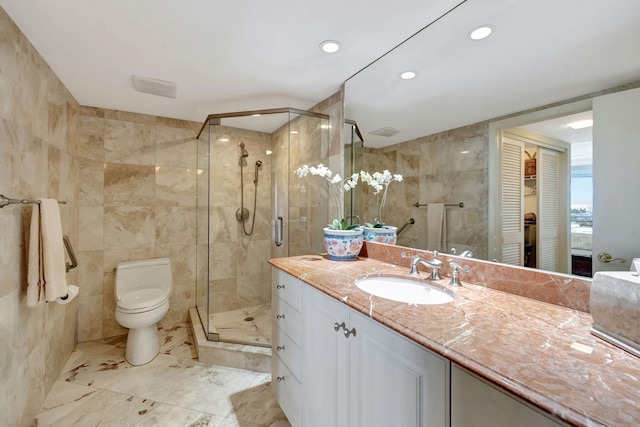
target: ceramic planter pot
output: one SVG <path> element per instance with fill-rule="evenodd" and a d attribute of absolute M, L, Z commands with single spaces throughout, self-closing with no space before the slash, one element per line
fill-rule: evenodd
<path fill-rule="evenodd" d="M 327 227 L 323 229 L 324 231 L 324 245 L 328 255 L 328 258 L 332 260 L 350 260 L 357 259 L 359 253 L 363 245 L 363 231 L 361 228 L 350 230 L 335 230 Z"/>
<path fill-rule="evenodd" d="M 394 245 L 397 241 L 397 227 L 393 226 L 384 226 L 380 228 L 364 227 L 363 232 L 363 236 L 365 241 L 370 241 L 380 243 L 384 243 Z"/>

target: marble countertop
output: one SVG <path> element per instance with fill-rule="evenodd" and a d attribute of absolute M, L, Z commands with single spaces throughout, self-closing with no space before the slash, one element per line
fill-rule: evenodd
<path fill-rule="evenodd" d="M 355 280 L 369 275 L 408 276 L 408 267 L 368 258 L 345 262 L 331 261 L 319 254 L 269 260 L 272 265 L 296 277 L 427 348 L 443 356 L 570 424 L 580 426 L 623 426 L 640 425 L 640 359 L 590 334 L 592 319 L 588 313 L 467 283 L 461 275 L 462 288 L 448 287 L 448 278 L 434 283 L 455 293 L 454 302 L 438 305 L 415 305 L 387 300 L 365 293 L 355 285 Z M 426 280 L 425 272 L 419 277 Z"/>

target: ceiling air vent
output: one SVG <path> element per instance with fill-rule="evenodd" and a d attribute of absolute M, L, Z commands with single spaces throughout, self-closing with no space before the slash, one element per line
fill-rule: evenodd
<path fill-rule="evenodd" d="M 377 130 L 370 132 L 370 134 L 380 136 L 387 137 L 391 137 L 401 132 L 397 129 L 388 127 L 384 127 Z"/>
<path fill-rule="evenodd" d="M 162 96 L 173 98 L 176 98 L 177 90 L 177 84 L 170 82 L 152 78 L 133 75 L 133 83 L 136 91 L 146 93 Z"/>

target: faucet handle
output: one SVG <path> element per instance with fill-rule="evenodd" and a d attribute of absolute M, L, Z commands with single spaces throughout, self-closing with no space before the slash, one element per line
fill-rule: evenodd
<path fill-rule="evenodd" d="M 420 257 L 420 256 L 416 254 L 412 255 L 408 255 L 403 251 L 401 254 L 401 258 L 415 260 Z"/>
<path fill-rule="evenodd" d="M 466 273 L 467 273 L 471 270 L 467 264 L 463 267 L 458 264 L 455 262 L 450 262 L 450 266 L 452 267 L 452 277 L 449 283 L 450 286 L 457 287 L 462 286 L 459 280 L 459 271 L 461 270 Z"/>

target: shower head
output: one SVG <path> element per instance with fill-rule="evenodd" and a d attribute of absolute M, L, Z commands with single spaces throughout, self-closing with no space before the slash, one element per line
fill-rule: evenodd
<path fill-rule="evenodd" d="M 239 145 L 241 150 L 241 158 L 247 158 L 249 155 L 248 151 L 245 149 L 245 145 L 244 143 L 240 143 Z"/>
<path fill-rule="evenodd" d="M 254 184 L 257 184 L 258 182 L 258 173 L 259 169 L 262 165 L 262 161 L 261 160 L 257 160 L 255 164 L 254 177 Z"/>

